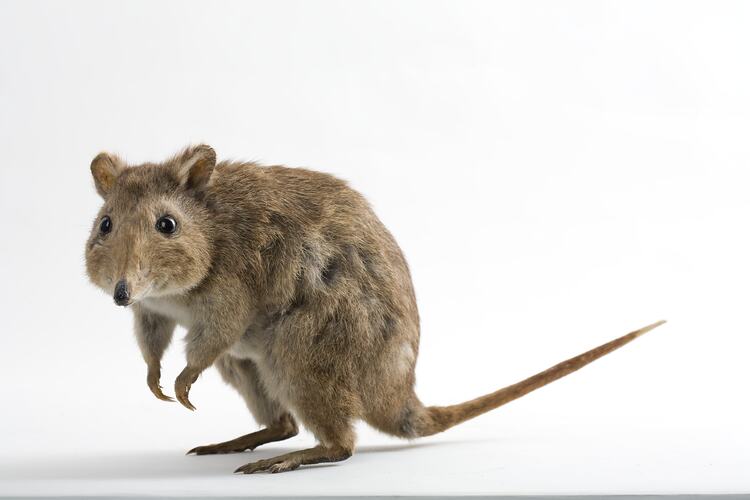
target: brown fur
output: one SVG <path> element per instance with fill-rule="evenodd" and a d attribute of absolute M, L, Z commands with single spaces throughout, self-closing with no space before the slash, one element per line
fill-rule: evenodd
<path fill-rule="evenodd" d="M 397 244 L 361 195 L 331 175 L 305 170 L 216 161 L 216 154 L 207 146 L 191 147 L 164 163 L 127 167 L 119 158 L 102 152 L 90 165 L 96 186 L 104 201 L 86 248 L 87 271 L 92 281 L 112 295 L 121 279 L 127 286 L 127 301 L 134 313 L 136 335 L 148 368 L 147 384 L 158 398 L 168 400 L 159 386 L 160 361 L 177 323 L 187 328 L 186 366 L 175 382 L 176 398 L 192 410 L 187 392 L 200 373 L 214 363 L 225 380 L 240 392 L 257 421 L 266 428 L 228 442 L 195 448 L 197 454 L 237 452 L 297 435 L 297 419 L 317 437 L 319 446 L 242 466 L 237 472 L 284 471 L 306 464 L 344 460 L 354 452 L 353 422 L 358 418 L 389 434 L 409 438 L 434 434 L 506 403 L 571 372 L 626 343 L 659 324 L 651 325 L 558 365 L 524 381 L 478 399 L 447 407 L 424 407 L 414 392 L 414 370 L 419 344 L 419 319 L 408 266 Z M 156 220 L 166 214 L 178 222 L 175 234 L 163 234 L 156 230 Z M 112 219 L 111 233 L 100 234 L 99 223 L 105 215 Z"/>

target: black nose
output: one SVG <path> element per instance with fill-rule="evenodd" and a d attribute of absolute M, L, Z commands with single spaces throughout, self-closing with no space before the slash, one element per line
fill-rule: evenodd
<path fill-rule="evenodd" d="M 121 279 L 121 280 L 117 282 L 114 292 L 114 300 L 117 305 L 124 306 L 129 304 L 130 300 L 130 295 L 127 283 L 125 279 Z"/>

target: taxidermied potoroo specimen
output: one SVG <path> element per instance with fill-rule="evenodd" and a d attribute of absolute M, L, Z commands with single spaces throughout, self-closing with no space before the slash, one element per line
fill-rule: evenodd
<path fill-rule="evenodd" d="M 225 381 L 238 390 L 262 430 L 223 443 L 197 447 L 190 451 L 200 455 L 243 451 L 297 435 L 299 422 L 315 435 L 318 446 L 243 465 L 235 472 L 288 471 L 303 465 L 346 460 L 355 448 L 354 422 L 361 419 L 382 432 L 408 439 L 435 434 L 507 403 L 568 374 L 627 343 L 662 323 L 654 323 L 557 365 L 516 384 L 463 403 L 445 407 L 424 406 L 413 391 L 420 330 L 418 312 L 408 266 L 398 246 L 362 196 L 333 176 L 308 170 L 234 162 L 216 162 L 215 152 L 205 144 L 189 148 L 165 162 L 128 166 L 115 155 L 100 153 L 90 165 L 96 187 L 104 201 L 86 246 L 86 268 L 92 282 L 113 296 L 116 304 L 130 307 L 134 315 L 137 340 L 147 366 L 147 385 L 157 398 L 170 401 L 159 385 L 161 359 L 178 324 L 186 328 L 186 365 L 175 381 L 176 400 L 193 410 L 187 394 L 203 370 L 215 364 Z"/>

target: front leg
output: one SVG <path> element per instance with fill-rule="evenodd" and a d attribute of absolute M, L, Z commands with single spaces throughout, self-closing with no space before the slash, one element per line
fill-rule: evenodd
<path fill-rule="evenodd" d="M 147 310 L 135 303 L 133 307 L 135 323 L 135 334 L 140 349 L 147 366 L 147 386 L 158 399 L 165 401 L 174 401 L 174 399 L 164 394 L 160 385 L 161 367 L 160 363 L 164 353 L 171 341 L 175 327 L 175 322 L 166 317 Z"/>
<path fill-rule="evenodd" d="M 190 388 L 204 370 L 212 365 L 216 359 L 238 341 L 244 332 L 244 324 L 236 319 L 240 314 L 227 314 L 226 309 L 222 308 L 222 314 L 213 313 L 208 315 L 188 331 L 186 351 L 187 357 L 187 364 L 175 381 L 175 394 L 177 399 L 182 405 L 191 410 L 196 410 L 188 398 Z"/>

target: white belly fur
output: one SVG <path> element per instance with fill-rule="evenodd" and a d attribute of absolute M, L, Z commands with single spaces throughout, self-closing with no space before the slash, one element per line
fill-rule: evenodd
<path fill-rule="evenodd" d="M 165 298 L 154 298 L 150 297 L 143 299 L 140 303 L 147 309 L 167 317 L 175 321 L 181 326 L 188 329 L 192 326 L 194 319 L 192 312 L 186 304 Z"/>
<path fill-rule="evenodd" d="M 258 362 L 262 359 L 262 354 L 260 349 L 251 341 L 246 340 L 244 336 L 236 342 L 228 349 L 227 353 L 231 356 L 238 359 L 247 359 Z"/>
<path fill-rule="evenodd" d="M 287 373 L 277 373 L 270 368 L 275 364 L 269 362 L 269 344 L 273 332 L 262 328 L 255 324 L 255 329 L 251 326 L 240 339 L 231 346 L 227 353 L 234 358 L 250 360 L 254 362 L 257 370 L 257 374 L 269 397 L 281 403 L 283 407 L 296 415 L 294 401 L 289 392 L 290 384 Z"/>

